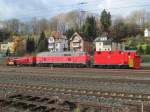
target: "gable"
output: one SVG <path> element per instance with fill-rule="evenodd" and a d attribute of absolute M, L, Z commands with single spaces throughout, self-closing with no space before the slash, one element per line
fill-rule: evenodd
<path fill-rule="evenodd" d="M 79 41 L 83 39 L 78 35 L 75 35 L 77 36 L 74 36 L 73 41 Z"/>
<path fill-rule="evenodd" d="M 75 32 L 77 33 L 74 33 L 70 39 L 70 41 L 76 40 L 77 42 L 79 40 L 83 40 L 83 38 L 80 34 L 79 36 L 79 33 Z"/>
<path fill-rule="evenodd" d="M 48 40 L 49 43 L 51 43 L 55 41 L 54 37 L 49 37 Z"/>

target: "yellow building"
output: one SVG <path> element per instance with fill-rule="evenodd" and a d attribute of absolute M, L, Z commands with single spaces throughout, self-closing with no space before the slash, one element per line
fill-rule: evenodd
<path fill-rule="evenodd" d="M 15 53 L 15 52 L 18 46 L 19 47 L 21 43 L 21 46 L 24 39 L 23 37 L 15 36 L 13 36 L 12 39 L 13 39 L 12 42 L 4 43 L 3 42 L 0 46 L 0 51 L 5 52 L 6 52 L 9 47 L 10 53 Z"/>
<path fill-rule="evenodd" d="M 4 52 L 7 51 L 8 48 L 10 51 L 10 53 L 14 53 L 15 51 L 15 43 L 13 42 L 9 42 L 5 44 L 1 44 L 0 49 L 0 50 Z"/>

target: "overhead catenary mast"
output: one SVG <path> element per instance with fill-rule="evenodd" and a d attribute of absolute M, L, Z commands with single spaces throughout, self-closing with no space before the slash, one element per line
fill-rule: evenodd
<path fill-rule="evenodd" d="M 82 23 L 83 18 L 82 20 L 83 16 L 82 18 L 83 7 L 81 6 L 88 4 L 88 2 L 80 2 L 79 4 L 78 2 L 79 8 L 79 28 L 81 28 L 82 24 Z"/>

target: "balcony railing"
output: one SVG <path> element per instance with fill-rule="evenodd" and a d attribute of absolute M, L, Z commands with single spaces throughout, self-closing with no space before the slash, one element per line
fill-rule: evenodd
<path fill-rule="evenodd" d="M 48 45 L 49 50 L 50 49 L 54 48 L 54 46 L 52 45 Z"/>
<path fill-rule="evenodd" d="M 72 47 L 81 47 L 80 43 L 74 43 L 73 42 Z"/>

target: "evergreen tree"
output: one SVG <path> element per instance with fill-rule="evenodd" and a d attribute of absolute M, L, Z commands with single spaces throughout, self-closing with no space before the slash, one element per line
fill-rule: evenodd
<path fill-rule="evenodd" d="M 46 37 L 44 32 L 42 31 L 40 35 L 40 37 L 38 41 L 38 46 L 40 42 L 40 41 L 44 40 Z"/>
<path fill-rule="evenodd" d="M 37 50 L 39 52 L 48 51 L 48 42 L 44 32 L 42 32 L 38 41 Z"/>
<path fill-rule="evenodd" d="M 137 51 L 139 55 L 140 54 L 144 54 L 144 51 L 141 45 L 140 45 Z"/>
<path fill-rule="evenodd" d="M 10 56 L 10 49 L 8 48 L 6 52 L 6 56 Z"/>
<path fill-rule="evenodd" d="M 26 51 L 23 47 L 22 45 L 21 45 L 17 47 L 15 52 L 15 56 L 19 56 L 19 57 L 23 56 L 26 52 Z"/>
<path fill-rule="evenodd" d="M 37 51 L 40 52 L 46 51 L 45 48 L 45 41 L 43 40 L 41 40 L 38 46 Z"/>
<path fill-rule="evenodd" d="M 96 29 L 96 22 L 95 17 L 91 16 L 93 17 L 87 17 L 85 23 L 82 27 L 82 31 L 87 38 L 92 41 L 96 38 L 97 34 Z"/>
<path fill-rule="evenodd" d="M 68 29 L 65 33 L 66 36 L 69 40 L 71 37 L 75 32 L 76 31 L 72 28 L 70 29 Z"/>
<path fill-rule="evenodd" d="M 103 32 L 108 32 L 109 30 L 110 25 L 111 27 L 111 14 L 104 9 L 101 14 L 100 23 L 101 21 Z"/>
<path fill-rule="evenodd" d="M 27 40 L 26 45 L 26 50 L 29 54 L 30 53 L 34 52 L 35 48 L 35 42 L 33 38 L 29 37 Z"/>
<path fill-rule="evenodd" d="M 150 46 L 148 45 L 146 45 L 145 52 L 145 54 L 150 54 Z"/>
<path fill-rule="evenodd" d="M 26 51 L 29 52 L 30 50 L 30 43 L 29 45 L 30 41 L 30 38 L 28 36 L 28 39 L 26 41 Z"/>

